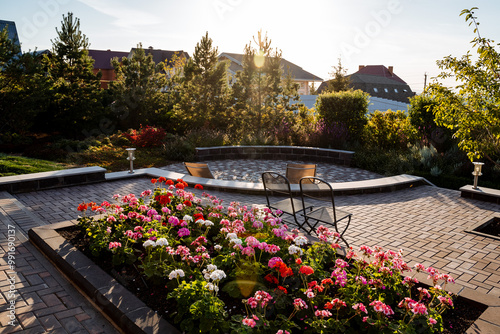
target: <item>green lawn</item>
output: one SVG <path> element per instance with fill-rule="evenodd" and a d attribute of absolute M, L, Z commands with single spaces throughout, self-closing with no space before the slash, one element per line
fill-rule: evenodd
<path fill-rule="evenodd" d="M 12 155 L 8 155 L 0 152 L 0 176 L 7 176 L 41 172 L 57 170 L 70 168 L 75 166 L 72 165 L 44 160 L 35 159 Z"/>

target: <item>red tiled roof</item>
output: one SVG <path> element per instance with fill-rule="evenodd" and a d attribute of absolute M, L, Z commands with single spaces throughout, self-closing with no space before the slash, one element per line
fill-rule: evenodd
<path fill-rule="evenodd" d="M 351 75 L 356 75 L 360 74 L 365 75 L 371 75 L 381 77 L 383 77 L 397 81 L 401 83 L 406 84 L 406 82 L 393 73 L 395 72 L 390 72 L 388 68 L 383 65 L 368 65 L 361 68 L 356 72 Z"/>

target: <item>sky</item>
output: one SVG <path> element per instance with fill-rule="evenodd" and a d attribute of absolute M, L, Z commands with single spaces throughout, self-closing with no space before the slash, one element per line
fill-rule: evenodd
<path fill-rule="evenodd" d="M 144 48 L 151 46 L 156 49 L 187 51 L 191 56 L 199 40 L 208 32 L 219 52 L 243 53 L 245 47 L 261 29 L 272 42 L 271 47 L 280 49 L 284 58 L 327 81 L 340 58 L 348 74 L 356 72 L 360 65 L 378 65 L 393 66 L 395 73 L 409 84 L 413 91 L 420 93 L 424 86 L 425 74 L 429 83 L 441 72 L 435 62 L 449 55 L 460 57 L 472 48 L 471 40 L 476 36 L 460 14 L 462 9 L 478 7 L 474 14 L 480 23 L 479 28 L 481 36 L 500 42 L 500 26 L 497 21 L 500 13 L 500 1 L 496 0 L 350 0 L 311 0 L 307 1 L 289 0 L 111 0 L 0 0 L 0 20 L 15 21 L 23 51 L 52 49 L 52 41 L 57 38 L 56 28 L 60 29 L 63 16 L 70 12 L 80 20 L 82 33 L 88 37 L 91 49 L 121 51 L 127 51 L 141 43 Z"/>

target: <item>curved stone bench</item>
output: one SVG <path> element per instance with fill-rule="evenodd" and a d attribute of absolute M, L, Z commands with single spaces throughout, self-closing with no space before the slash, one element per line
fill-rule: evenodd
<path fill-rule="evenodd" d="M 157 178 L 162 176 L 168 179 L 173 180 L 182 179 L 191 186 L 198 184 L 202 185 L 206 189 L 212 189 L 229 192 L 237 192 L 251 194 L 260 194 L 264 195 L 264 188 L 262 183 L 239 181 L 220 180 L 197 177 L 175 172 L 172 172 L 157 168 L 138 169 L 132 174 L 126 172 L 106 173 L 106 180 L 111 181 L 131 177 L 146 177 Z M 424 178 L 417 176 L 403 174 L 401 175 L 367 180 L 348 182 L 331 183 L 336 195 L 366 194 L 370 193 L 389 192 L 422 185 L 433 185 Z M 299 184 L 292 184 L 291 189 L 293 193 L 300 193 Z"/>
<path fill-rule="evenodd" d="M 349 151 L 311 147 L 291 146 L 220 146 L 216 147 L 208 147 L 196 148 L 196 156 L 199 161 L 235 159 L 255 159 L 278 160 L 309 161 L 332 163 L 345 166 L 350 166 L 354 152 Z"/>

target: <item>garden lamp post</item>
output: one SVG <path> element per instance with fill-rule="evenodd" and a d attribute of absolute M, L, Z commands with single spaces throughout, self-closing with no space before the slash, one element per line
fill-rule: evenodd
<path fill-rule="evenodd" d="M 133 166 L 133 162 L 135 159 L 134 153 L 135 153 L 136 148 L 127 148 L 126 150 L 128 153 L 127 161 L 128 159 L 130 162 L 130 168 L 129 173 L 132 174 L 134 173 Z"/>
<path fill-rule="evenodd" d="M 473 189 L 477 189 L 478 177 L 482 175 L 481 170 L 484 163 L 480 162 L 473 162 L 474 166 L 474 170 L 472 173 L 474 176 L 474 182 Z"/>

